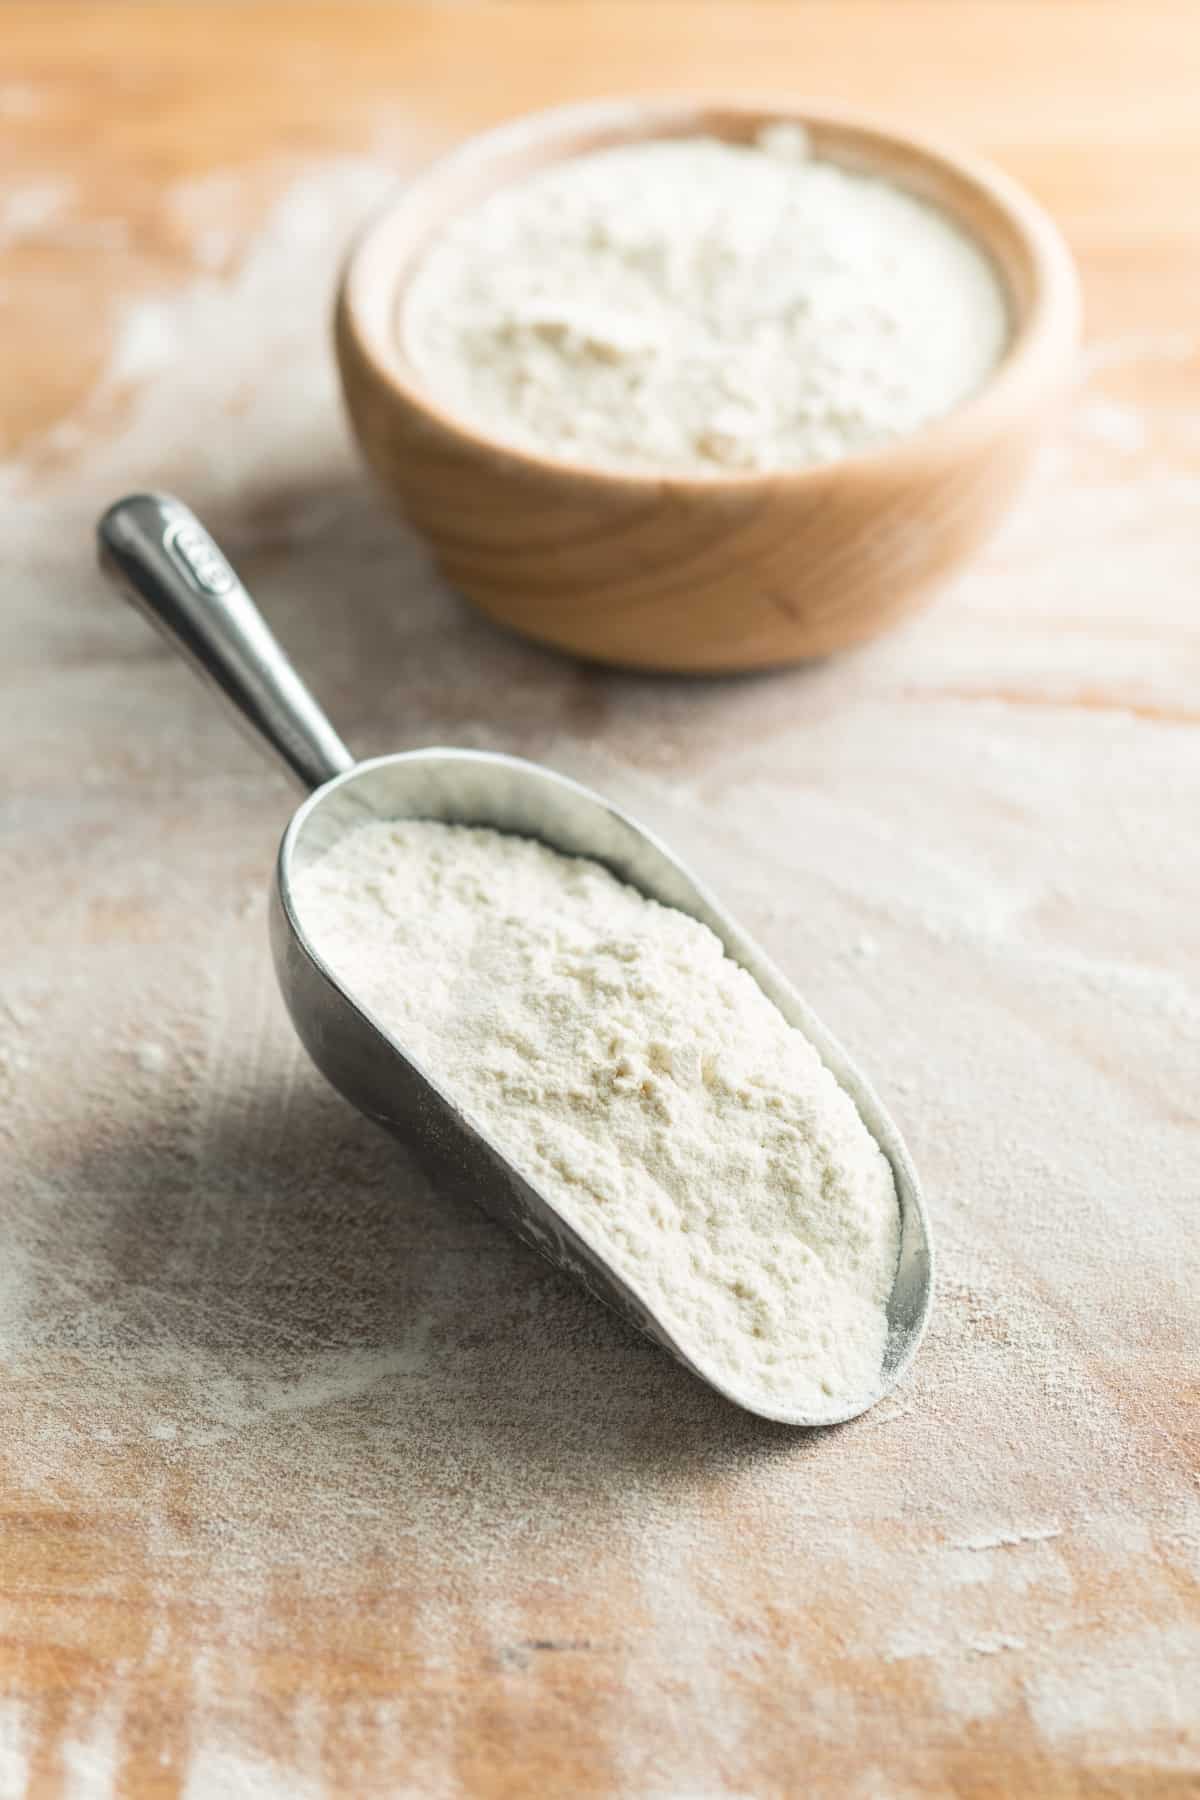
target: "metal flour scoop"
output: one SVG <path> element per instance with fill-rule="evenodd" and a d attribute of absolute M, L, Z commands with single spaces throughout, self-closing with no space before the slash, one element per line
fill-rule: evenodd
<path fill-rule="evenodd" d="M 101 565 L 121 589 L 232 703 L 237 712 L 309 792 L 282 837 L 271 903 L 271 940 L 279 985 L 299 1036 L 319 1069 L 358 1109 L 416 1146 L 437 1172 L 728 1398 L 760 1416 L 799 1426 L 835 1423 L 859 1415 L 895 1384 L 915 1353 L 931 1304 L 931 1243 L 917 1178 L 898 1130 L 833 1038 L 759 950 L 661 843 L 589 790 L 534 763 L 496 754 L 454 749 L 425 749 L 356 763 L 301 682 L 220 550 L 189 510 L 168 495 L 138 494 L 116 502 L 98 524 Z M 343 987 L 308 943 L 292 902 L 292 876 L 361 821 L 409 817 L 485 826 L 538 839 L 562 852 L 594 858 L 641 891 L 706 923 L 790 1021 L 810 1039 L 852 1100 L 893 1167 L 901 1215 L 901 1250 L 888 1312 L 889 1334 L 880 1379 L 874 1389 L 819 1416 L 765 1408 L 748 1401 L 691 1359 L 642 1298 L 512 1165 L 462 1109 Z"/>

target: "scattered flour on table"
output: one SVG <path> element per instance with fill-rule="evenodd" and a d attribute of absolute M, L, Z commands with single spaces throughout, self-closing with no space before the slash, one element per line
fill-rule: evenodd
<path fill-rule="evenodd" d="M 791 1026 L 704 924 L 642 895 L 590 859 L 564 856 L 532 840 L 464 826 L 401 821 L 371 823 L 351 832 L 295 880 L 296 905 L 310 940 L 343 981 L 480 1121 L 493 1140 L 669 1324 L 696 1362 L 760 1404 L 823 1413 L 876 1387 L 887 1334 L 886 1307 L 898 1256 L 899 1216 L 891 1168 L 849 1099 L 803 1034 Z"/>
<path fill-rule="evenodd" d="M 1110 1787 L 1136 1764 L 1182 1792 L 1198 1758 L 1186 1706 L 1200 1641 L 1182 1631 L 1200 1568 L 1200 1493 L 1183 1423 L 1196 1364 L 1195 1144 L 1197 802 L 1196 407 L 1182 364 L 1200 354 L 1184 283 L 1156 331 L 1125 330 L 1111 274 L 1112 330 L 1090 348 L 1087 391 L 1000 540 L 946 607 L 860 656 L 774 683 L 687 689 L 586 674 L 468 624 L 352 469 L 326 346 L 327 295 L 295 270 L 335 267 L 350 228 L 394 186 L 398 156 L 233 170 L 244 218 L 227 277 L 217 282 L 189 234 L 214 223 L 188 183 L 163 188 L 152 223 L 186 254 L 167 291 L 159 265 L 130 266 L 109 365 L 53 431 L 75 445 L 64 463 L 38 435 L 0 469 L 16 612 L 4 713 L 18 755 L 44 744 L 36 793 L 10 783 L 10 960 L 0 1018 L 5 1159 L 0 1476 L 58 1575 L 13 1589 L 7 1611 L 30 1657 L 61 1658 L 64 1608 L 83 1592 L 75 1694 L 30 1686 L 0 1703 L 0 1792 L 22 1792 L 58 1758 L 72 1800 L 105 1800 L 149 1765 L 193 1800 L 251 1790 L 283 1800 L 371 1786 L 428 1800 L 462 1792 L 464 1764 L 513 1707 L 538 1708 L 553 1747 L 583 1737 L 607 1793 L 733 1795 L 768 1788 L 771 1746 L 802 1733 L 814 1791 L 918 1792 L 958 1774 L 1067 1765 Z M 886 1071 L 935 1206 L 946 1271 L 931 1334 L 904 1391 L 843 1432 L 782 1438 L 688 1382 L 519 1248 L 440 1196 L 306 1069 L 278 1005 L 261 939 L 262 861 L 283 801 L 226 730 L 184 671 L 139 684 L 140 758 L 129 736 L 129 651 L 145 629 L 79 575 L 99 495 L 120 491 L 136 467 L 189 495 L 283 602 L 319 687 L 340 686 L 347 733 L 387 748 L 401 705 L 407 742 L 468 742 L 565 763 L 708 862 L 770 944 L 805 957 L 814 996 L 852 1043 L 887 1042 Z M 163 306 L 180 353 L 129 388 L 130 349 Z M 1152 453 L 1136 462 L 1085 411 L 1134 398 Z M 359 1701 L 323 1679 L 350 1633 L 362 1657 Z M 151 1033 L 169 1055 L 161 1077 L 130 1080 L 129 1050 Z M 906 1724 L 890 1737 L 870 1673 L 882 1653 Z M 1014 1763 L 1014 1721 L 1029 1718 L 1035 1764 Z M 878 945 L 868 980 L 853 951 L 860 932 Z M 587 1710 L 562 1702 L 577 1657 Z M 27 110 L 57 106 L 43 83 Z"/>
<path fill-rule="evenodd" d="M 689 469 L 760 469 L 822 463 L 892 440 L 949 411 L 978 388 L 1004 352 L 1009 330 L 1005 295 L 987 257 L 947 216 L 891 183 L 812 158 L 799 128 L 775 125 L 749 146 L 701 138 L 659 141 L 592 152 L 502 190 L 449 226 L 416 271 L 403 306 L 402 337 L 416 367 L 443 401 L 507 439 L 558 455 L 609 464 Z"/>

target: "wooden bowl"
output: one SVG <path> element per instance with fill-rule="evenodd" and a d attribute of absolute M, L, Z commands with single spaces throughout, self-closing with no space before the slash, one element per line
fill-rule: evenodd
<path fill-rule="evenodd" d="M 1000 518 L 1026 469 L 1044 422 L 1071 372 L 1079 322 L 1078 287 L 1070 255 L 1050 219 L 1012 182 L 988 167 L 849 114 L 769 105 L 636 101 L 568 107 L 536 115 L 472 140 L 415 181 L 359 238 L 343 273 L 336 314 L 337 352 L 349 414 L 369 464 L 411 521 L 428 537 L 446 577 L 489 616 L 536 640 L 590 659 L 648 669 L 701 672 L 760 668 L 812 657 L 867 639 L 919 605 L 970 553 Z M 552 162 L 597 148 L 651 138 L 704 134 L 742 143 L 782 118 L 803 121 L 818 155 L 893 179 L 958 219 L 991 256 L 1008 290 L 1012 322 L 1011 347 L 981 390 L 952 413 L 887 447 L 826 465 L 772 473 L 623 472 L 545 456 L 500 442 L 441 406 L 408 360 L 400 335 L 401 295 L 425 248 L 451 215 Z"/>

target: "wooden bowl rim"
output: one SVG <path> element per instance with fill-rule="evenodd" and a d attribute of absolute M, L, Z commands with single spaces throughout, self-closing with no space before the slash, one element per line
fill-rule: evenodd
<path fill-rule="evenodd" d="M 702 95 L 683 98 L 629 98 L 569 103 L 517 117 L 468 138 L 428 166 L 369 219 L 350 246 L 337 289 L 338 332 L 347 331 L 373 383 L 468 455 L 568 484 L 644 495 L 655 490 L 720 494 L 900 474 L 904 462 L 953 459 L 965 443 L 1004 434 L 1064 379 L 1079 340 L 1081 303 L 1077 271 L 1069 249 L 1051 216 L 1015 181 L 984 159 L 967 155 L 885 118 L 851 108 L 760 97 Z M 1000 361 L 978 390 L 949 412 L 890 443 L 835 460 L 766 470 L 704 471 L 612 466 L 545 454 L 494 435 L 438 400 L 404 351 L 397 318 L 403 294 L 423 251 L 451 216 L 539 168 L 594 149 L 680 135 L 745 135 L 774 123 L 797 123 L 815 136 L 868 152 L 850 163 L 905 186 L 903 169 L 916 166 L 978 197 L 992 222 L 982 230 L 952 206 L 944 209 L 988 256 L 1008 299 L 1013 334 Z M 435 226 L 419 226 L 443 190 L 490 167 L 502 170 L 464 203 L 448 206 Z M 1018 298 L 1011 279 L 1012 245 L 1023 262 L 1026 294 Z M 502 171 L 517 156 L 526 164 L 516 176 Z M 996 249 L 1003 231 L 1011 241 L 1008 255 Z"/>

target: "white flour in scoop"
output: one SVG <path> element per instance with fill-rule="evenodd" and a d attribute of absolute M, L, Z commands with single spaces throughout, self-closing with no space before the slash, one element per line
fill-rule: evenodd
<path fill-rule="evenodd" d="M 775 125 L 749 146 L 699 138 L 655 141 L 592 152 L 505 188 L 451 224 L 428 253 L 408 289 L 400 332 L 412 361 L 440 400 L 502 438 L 542 452 L 612 466 L 749 471 L 827 462 L 892 440 L 951 410 L 981 385 L 1004 351 L 1009 331 L 1005 295 L 986 256 L 947 216 L 893 184 L 811 157 L 799 128 Z"/>
<path fill-rule="evenodd" d="M 821 1414 L 875 1387 L 886 1337 L 885 1309 L 898 1256 L 899 1218 L 891 1167 L 809 1041 L 790 1025 L 704 925 L 642 896 L 591 860 L 566 857 L 519 836 L 427 822 L 384 822 L 355 829 L 295 880 L 296 907 L 309 939 L 347 987 L 458 1098 L 504 1152 L 649 1303 L 697 1363 L 753 1402 Z"/>

